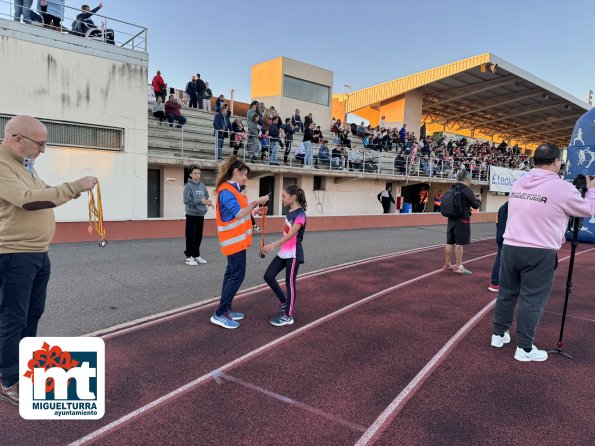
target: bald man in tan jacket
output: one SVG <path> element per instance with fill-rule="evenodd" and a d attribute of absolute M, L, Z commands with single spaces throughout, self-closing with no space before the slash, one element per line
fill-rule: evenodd
<path fill-rule="evenodd" d="M 0 398 L 18 406 L 19 341 L 25 337 L 35 337 L 39 320 L 44 310 L 47 286 L 50 276 L 50 262 L 47 251 L 55 230 L 54 208 L 80 196 L 82 192 L 92 190 L 98 181 L 95 177 L 84 177 L 74 182 L 51 187 L 44 183 L 33 167 L 38 156 L 45 152 L 48 132 L 45 126 L 35 118 L 22 115 L 10 119 L 5 127 L 4 139 L 0 147 Z"/>

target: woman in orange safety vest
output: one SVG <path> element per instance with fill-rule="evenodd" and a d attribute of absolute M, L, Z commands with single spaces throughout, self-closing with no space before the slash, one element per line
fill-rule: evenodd
<path fill-rule="evenodd" d="M 217 229 L 220 248 L 228 261 L 224 277 L 219 307 L 211 317 L 210 321 L 225 328 L 230 329 L 236 328 L 240 325 L 237 321 L 244 318 L 244 314 L 232 311 L 232 302 L 245 277 L 246 265 L 246 250 L 252 243 L 252 224 L 250 216 L 253 211 L 258 214 L 266 213 L 267 207 L 262 207 L 254 211 L 260 205 L 264 205 L 269 199 L 268 195 L 262 196 L 249 204 L 246 196 L 240 193 L 245 186 L 250 169 L 243 161 L 234 156 L 229 156 L 219 167 L 219 172 L 216 183 L 216 215 Z"/>

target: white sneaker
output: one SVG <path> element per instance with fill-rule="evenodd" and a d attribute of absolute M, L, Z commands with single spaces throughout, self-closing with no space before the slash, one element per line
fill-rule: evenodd
<path fill-rule="evenodd" d="M 197 263 L 204 264 L 208 263 L 207 261 L 200 256 L 196 257 L 194 259 Z"/>
<path fill-rule="evenodd" d="M 187 257 L 185 261 L 185 264 L 193 266 L 197 266 L 198 265 L 197 261 L 193 258 L 191 257 Z"/>
<path fill-rule="evenodd" d="M 525 352 L 525 350 L 521 348 L 517 347 L 514 357 L 517 360 L 522 362 L 537 361 L 543 361 L 547 360 L 548 356 L 547 352 L 543 350 L 539 350 L 534 344 L 530 352 Z"/>
<path fill-rule="evenodd" d="M 509 343 L 511 340 L 508 329 L 502 336 L 497 335 L 493 333 L 491 340 L 491 346 L 498 348 L 500 348 Z"/>

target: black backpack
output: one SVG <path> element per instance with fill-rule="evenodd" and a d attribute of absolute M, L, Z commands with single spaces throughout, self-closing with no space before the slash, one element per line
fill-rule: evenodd
<path fill-rule="evenodd" d="M 447 190 L 443 196 L 441 202 L 440 212 L 443 216 L 451 218 L 459 218 L 463 217 L 463 208 L 461 186 L 455 185 Z"/>

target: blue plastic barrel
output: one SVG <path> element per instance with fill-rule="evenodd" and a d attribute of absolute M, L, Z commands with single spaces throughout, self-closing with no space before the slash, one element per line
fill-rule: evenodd
<path fill-rule="evenodd" d="M 410 203 L 404 202 L 403 205 L 403 209 L 402 207 L 401 213 L 412 213 L 412 203 Z"/>

